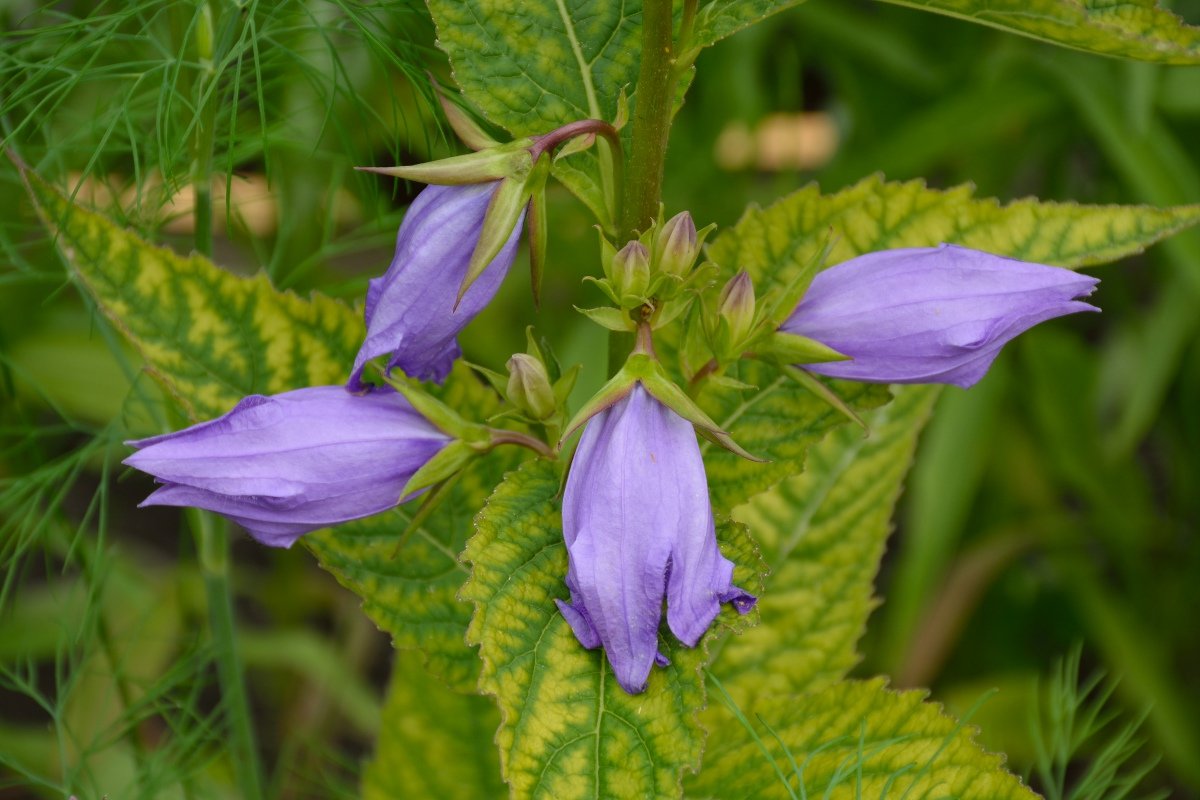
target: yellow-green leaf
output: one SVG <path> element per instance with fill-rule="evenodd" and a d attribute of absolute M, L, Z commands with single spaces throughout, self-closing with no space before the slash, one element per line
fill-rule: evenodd
<path fill-rule="evenodd" d="M 365 330 L 359 314 L 336 300 L 316 294 L 307 299 L 274 289 L 264 273 L 248 278 L 234 276 L 199 255 L 183 257 L 166 248 L 157 247 L 99 215 L 72 203 L 59 191 L 28 170 L 21 169 L 32 198 L 77 281 L 114 325 L 128 337 L 146 361 L 146 366 L 195 422 L 225 413 L 248 393 L 272 394 L 304 386 L 344 382 Z"/>
<path fill-rule="evenodd" d="M 345 379 L 364 332 L 360 313 L 335 300 L 316 294 L 307 299 L 275 290 L 264 275 L 237 277 L 199 256 L 182 257 L 167 248 L 157 247 L 95 213 L 71 203 L 60 191 L 23 169 L 31 195 L 77 282 L 144 358 L 147 370 L 178 400 L 192 422 L 219 416 L 247 394 L 280 392 L 310 385 L 337 384 Z M 392 557 L 412 510 L 408 507 L 303 538 L 337 579 L 362 596 L 366 612 L 404 648 L 421 647 L 445 680 L 461 688 L 474 688 L 478 661 L 463 642 L 470 606 L 456 601 L 456 592 L 468 573 L 456 560 L 470 530 L 470 518 L 503 472 L 516 462 L 511 452 L 498 451 L 471 468 L 452 494 L 413 536 L 398 556 Z M 484 415 L 496 409 L 496 398 L 464 367 L 457 368 L 443 391 L 445 401 Z"/>
<path fill-rule="evenodd" d="M 866 437 L 858 427 L 843 427 L 810 450 L 804 471 L 734 511 L 735 518 L 749 525 L 771 570 L 759 606 L 763 623 L 739 637 L 728 639 L 714 655 L 713 671 L 739 703 L 748 703 L 763 694 L 786 694 L 815 690 L 840 680 L 858 660 L 856 646 L 873 605 L 873 581 L 891 526 L 892 512 L 913 455 L 918 436 L 939 392 L 936 386 L 897 387 L 893 402 L 865 417 L 872 432 Z"/>
<path fill-rule="evenodd" d="M 495 704 L 489 698 L 453 692 L 428 675 L 415 658 L 401 653 L 394 668 L 383 713 L 383 724 L 372 760 L 367 764 L 363 777 L 363 797 L 367 800 L 395 800 L 399 798 L 435 798 L 439 800 L 488 800 L 505 795 L 497 753 L 492 739 L 498 720 Z"/>
<path fill-rule="evenodd" d="M 704 455 L 712 502 L 718 509 L 729 510 L 783 480 L 802 471 L 806 450 L 834 429 L 849 422 L 845 416 L 780 371 L 765 364 L 744 363 L 736 377 L 758 388 L 741 392 L 718 387 L 703 392 L 699 401 L 704 410 L 746 450 L 768 461 L 764 463 L 750 462 L 714 444 L 704 443 Z M 835 382 L 835 391 L 859 412 L 878 407 L 889 399 L 887 387 L 860 383 Z"/>
<path fill-rule="evenodd" d="M 899 692 L 888 689 L 882 680 L 844 682 L 815 693 L 765 699 L 749 715 L 766 753 L 732 715 L 725 713 L 723 726 L 711 738 L 705 769 L 689 786 L 688 798 L 760 798 L 819 797 L 834 800 L 864 798 L 986 800 L 1034 800 L 1037 796 L 1003 768 L 1003 758 L 986 752 L 972 740 L 973 730 L 945 714 L 939 706 L 925 701 L 926 692 L 915 691 Z"/>
<path fill-rule="evenodd" d="M 696 17 L 694 43 L 698 46 L 708 46 L 736 32 L 769 16 L 802 3 L 805 0 L 712 0 L 699 9 Z"/>
<path fill-rule="evenodd" d="M 1043 41 L 1093 53 L 1168 64 L 1200 64 L 1200 28 L 1188 25 L 1179 17 L 1161 6 L 1156 0 L 956 0 L 884 0 L 895 4 L 931 11 L 1009 31 Z"/>
<path fill-rule="evenodd" d="M 497 697 L 502 721 L 496 737 L 505 777 L 515 798 L 636 798 L 678 796 L 682 770 L 697 767 L 704 738 L 695 716 L 704 703 L 703 680 L 698 673 L 711 632 L 696 650 L 682 647 L 664 630 L 659 647 L 672 661 L 671 667 L 654 669 L 644 694 L 627 695 L 616 682 L 600 650 L 584 650 L 554 604 L 555 598 L 566 598 L 567 553 L 563 543 L 558 505 L 559 475 L 552 463 L 528 462 L 502 482 L 476 520 L 477 535 L 470 540 L 465 557 L 472 565 L 472 578 L 460 594 L 477 605 L 468 636 L 479 647 L 483 665 L 479 688 Z M 734 580 L 747 588 L 759 585 L 756 553 L 739 525 L 720 525 L 723 552 L 738 564 Z M 732 609 L 725 608 L 716 627 L 745 626 Z"/>
<path fill-rule="evenodd" d="M 946 190 L 929 189 L 923 181 L 887 182 L 877 174 L 832 195 L 823 195 L 815 184 L 788 195 L 765 209 L 750 208 L 734 227 L 722 233 L 710 246 L 709 257 L 731 276 L 736 269 L 747 269 L 760 292 L 774 285 L 785 285 L 828 239 L 833 245 L 827 266 L 864 253 L 891 248 L 931 246 L 948 242 L 1024 260 L 1066 267 L 1097 265 L 1127 256 L 1200 221 L 1200 204 L 1164 209 L 1148 206 L 1092 205 L 1024 200 L 1002 205 L 997 199 L 973 197 L 974 189 L 968 184 Z"/>

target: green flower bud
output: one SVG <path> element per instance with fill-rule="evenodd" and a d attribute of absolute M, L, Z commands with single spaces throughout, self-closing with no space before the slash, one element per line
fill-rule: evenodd
<path fill-rule="evenodd" d="M 507 366 L 510 374 L 507 386 L 508 400 L 535 419 L 542 420 L 550 418 L 557 411 L 557 404 L 546 368 L 537 358 L 523 353 L 513 355 L 508 361 Z"/>
<path fill-rule="evenodd" d="M 683 277 L 690 271 L 699 253 L 699 244 L 695 224 L 689 212 L 684 211 L 675 215 L 664 224 L 655 241 L 655 262 L 660 270 L 669 274 Z"/>
<path fill-rule="evenodd" d="M 613 256 L 610 279 L 619 295 L 639 297 L 644 295 L 649 284 L 650 272 L 650 253 L 644 245 L 635 240 L 630 242 Z"/>
<path fill-rule="evenodd" d="M 725 285 L 720 294 L 718 310 L 722 318 L 729 326 L 730 344 L 736 347 L 745 340 L 753 327 L 756 303 L 753 285 L 748 273 L 742 270 Z"/>

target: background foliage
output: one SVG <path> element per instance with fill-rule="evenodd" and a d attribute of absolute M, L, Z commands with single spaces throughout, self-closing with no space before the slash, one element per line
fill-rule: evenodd
<path fill-rule="evenodd" d="M 204 41 L 202 6 L 162 2 L 3 6 L 0 87 L 4 140 L 40 173 L 135 233 L 187 255 L 199 239 L 188 206 L 197 189 L 215 196 L 216 261 L 240 273 L 265 272 L 310 339 L 287 347 L 255 310 L 275 300 L 262 279 L 217 278 L 184 258 L 214 289 L 148 279 L 147 263 L 111 287 L 157 327 L 132 351 L 94 302 L 74 288 L 13 167 L 2 165 L 0 299 L 0 559 L 0 785 L 41 796 L 232 796 L 240 754 L 213 644 L 205 634 L 207 570 L 180 514 L 132 510 L 149 483 L 121 469 L 122 440 L 180 424 L 140 366 L 177 358 L 171 380 L 200 417 L 222 409 L 235 394 L 306 381 L 334 381 L 357 337 L 348 307 L 306 298 L 312 289 L 353 302 L 390 256 L 390 239 L 412 189 L 351 172 L 352 164 L 409 162 L 453 151 L 430 108 L 427 69 L 450 82 L 426 9 L 411 2 L 342 2 L 249 3 Z M 889 414 L 923 416 L 937 403 L 895 524 L 858 673 L 894 675 L 894 687 L 925 686 L 961 715 L 992 685 L 1001 691 L 974 711 L 980 739 L 1048 796 L 1095 796 L 1067 778 L 1103 751 L 1092 736 L 1052 747 L 1027 732 L 1053 660 L 1082 640 L 1084 665 L 1121 676 L 1113 704 L 1130 720 L 1149 710 L 1143 734 L 1164 758 L 1145 782 L 1191 797 L 1200 786 L 1200 691 L 1190 613 L 1197 597 L 1200 367 L 1195 308 L 1200 292 L 1200 234 L 1187 232 L 1102 274 L 1102 317 L 1067 321 L 1019 341 L 972 392 L 907 390 L 883 409 L 864 443 L 846 428 L 809 453 L 809 472 L 734 514 L 755 527 L 776 581 L 802 596 L 771 595 L 807 609 L 822 592 L 855 603 L 855 613 L 819 617 L 846 646 L 832 663 L 755 664 L 793 629 L 778 624 L 712 644 L 720 686 L 704 724 L 732 731 L 688 793 L 703 796 L 725 774 L 783 792 L 768 762 L 790 773 L 787 751 L 836 741 L 837 754 L 803 767 L 808 788 L 853 787 L 855 768 L 887 779 L 900 765 L 872 765 L 870 742 L 894 739 L 892 712 L 916 701 L 872 683 L 840 685 L 879 695 L 870 729 L 822 733 L 812 719 L 837 698 L 816 694 L 796 708 L 751 719 L 762 681 L 837 681 L 855 662 L 856 620 L 871 606 L 869 573 L 804 574 L 804 560 L 772 563 L 801 523 L 806 547 L 882 547 L 886 516 L 848 525 L 857 492 L 806 507 L 778 499 L 823 497 L 820 486 L 852 487 L 856 478 L 894 497 L 903 475 L 872 475 L 872 451 L 895 471 L 916 443 L 888 427 Z M 702 52 L 669 149 L 666 205 L 731 229 L 747 202 L 767 203 L 816 179 L 824 192 L 922 194 L 919 185 L 880 190 L 871 173 L 948 188 L 973 181 L 977 196 L 1170 205 L 1200 200 L 1200 170 L 1186 145 L 1200 135 L 1200 69 L 1101 59 L 952 19 L 879 4 L 809 0 Z M 395 536 L 364 522 L 315 539 L 311 547 L 342 583 L 368 596 L 366 611 L 304 552 L 268 552 L 235 538 L 232 582 L 266 797 L 378 795 L 495 796 L 499 766 L 490 743 L 501 718 L 492 702 L 447 690 L 474 686 L 480 661 L 459 643 L 472 609 L 453 600 L 467 573 L 454 559 L 469 532 L 460 524 L 414 534 L 405 559 L 391 559 Z M 525 319 L 554 334 L 563 362 L 583 361 L 582 392 L 603 378 L 605 340 L 573 313 L 595 244 L 585 207 L 558 188 L 543 308 L 533 311 L 521 275 L 463 337 L 469 358 L 494 367 L 523 346 Z M 704 19 L 715 42 L 767 4 L 744 3 Z M 1054 682 L 1044 726 L 1061 734 L 1076 676 Z M 236 350 L 212 352 L 214 306 L 242 321 Z M 959 747 L 960 728 L 927 710 L 928 737 L 912 747 Z M 465 597 L 481 607 L 504 601 L 477 579 Z M 1129 237 L 1129 251 L 1173 227 L 1165 221 Z M 395 657 L 386 632 L 427 650 Z M 502 757 L 518 759 L 520 740 L 501 733 Z M 587 164 L 568 180 L 588 200 Z M 211 138 L 211 163 L 197 165 L 193 148 Z M 860 447 L 850 478 L 835 455 Z M 1177 2 L 1174 11 L 1200 23 L 1200 8 Z M 181 345 L 178 355 L 159 353 L 166 332 Z M 756 728 L 771 758 L 740 734 Z M 749 496 L 730 483 L 727 509 Z M 685 674 L 681 695 L 704 689 Z M 617 56 L 597 63 L 630 72 Z M 851 544 L 840 525 L 870 540 Z M 474 637 L 489 623 L 477 610 Z"/>

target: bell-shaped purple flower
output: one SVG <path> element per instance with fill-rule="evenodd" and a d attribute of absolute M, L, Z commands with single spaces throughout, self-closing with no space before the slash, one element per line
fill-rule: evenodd
<path fill-rule="evenodd" d="M 267 545 L 288 547 L 306 532 L 384 511 L 402 502 L 401 492 L 411 476 L 450 441 L 395 391 L 379 388 L 359 397 L 340 386 L 301 388 L 273 396 L 249 395 L 222 417 L 176 432 L 128 443 L 138 450 L 123 462 L 150 474 L 163 484 L 140 505 L 192 506 L 220 513 L 245 527 L 258 540 Z"/>
<path fill-rule="evenodd" d="M 810 372 L 848 380 L 885 383 L 946 383 L 968 388 L 982 378 L 1005 343 L 1036 324 L 1062 315 L 1100 309 L 1075 299 L 1090 295 L 1099 280 L 1069 270 L 1015 260 L 945 243 L 939 247 L 886 250 L 861 256 L 817 273 L 806 295 L 779 330 L 813 339 L 845 355 L 852 360 L 803 365 Z"/>
<path fill-rule="evenodd" d="M 589 420 L 572 463 L 563 501 L 563 528 L 569 555 L 568 585 L 571 601 L 557 604 L 579 640 L 587 649 L 603 645 L 618 682 L 628 693 L 643 691 L 653 663 L 668 664 L 656 646 L 664 596 L 667 602 L 667 622 L 674 635 L 687 646 L 695 646 L 726 601 L 744 613 L 755 604 L 755 597 L 732 585 L 733 563 L 721 555 L 717 542 L 703 463 L 692 425 L 652 397 L 642 386 L 636 384 L 627 396 Z"/>
<path fill-rule="evenodd" d="M 455 309 L 458 293 L 483 229 L 485 215 L 498 182 L 425 187 L 411 205 L 399 229 L 394 257 L 385 275 L 369 282 L 365 311 L 367 335 L 357 355 L 348 384 L 353 392 L 366 388 L 360 379 L 366 363 L 389 352 L 388 370 L 398 366 L 405 374 L 419 379 L 441 382 L 447 375 L 454 360 L 461 354 L 455 337 L 492 300 L 514 260 L 522 227 L 524 211 L 498 254 L 471 285 Z"/>

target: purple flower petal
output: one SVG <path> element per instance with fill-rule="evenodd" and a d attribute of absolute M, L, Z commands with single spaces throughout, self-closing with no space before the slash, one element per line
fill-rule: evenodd
<path fill-rule="evenodd" d="M 406 481 L 450 440 L 418 414 L 402 396 L 390 390 L 375 390 L 357 397 L 338 385 L 300 389 L 268 397 L 256 395 L 245 398 L 225 416 L 173 433 L 127 443 L 138 449 L 123 462 L 156 477 L 162 484 L 141 505 L 195 506 L 222 514 L 243 525 L 258 540 L 274 546 L 289 546 L 305 532 L 383 511 L 398 504 Z"/>
<path fill-rule="evenodd" d="M 1099 280 L 1069 270 L 1010 259 L 954 245 L 936 247 L 889 250 L 864 255 L 822 271 L 781 330 L 812 338 L 852 358 L 848 361 L 802 365 L 811 372 L 851 380 L 886 383 L 948 383 L 966 387 L 981 379 L 1005 343 L 1038 323 L 1067 314 L 1098 309 L 1074 298 L 1089 296 Z"/>
<path fill-rule="evenodd" d="M 500 252 L 468 290 L 456 310 L 453 306 L 481 232 L 485 214 L 497 183 L 480 184 L 426 187 L 412 203 L 398 231 L 395 254 L 386 274 L 369 282 L 365 313 L 367 336 L 356 357 L 348 385 L 353 392 L 366 388 L 360 377 L 368 361 L 389 353 L 388 369 L 399 367 L 408 375 L 423 380 L 443 381 L 460 352 L 456 339 L 458 333 L 492 300 L 516 257 L 524 214 Z"/>
<path fill-rule="evenodd" d="M 738 599 L 746 611 L 754 598 L 731 585 L 733 564 L 719 553 L 701 454 L 691 425 L 655 399 L 637 384 L 626 397 L 589 421 L 575 456 L 567 482 L 563 506 L 564 535 L 569 554 L 568 586 L 572 600 L 558 604 L 582 645 L 591 649 L 602 643 L 619 684 L 632 694 L 643 690 L 653 663 L 667 663 L 657 646 L 664 595 L 667 599 L 669 627 L 684 644 L 693 647 L 718 613 L 721 601 Z"/>

